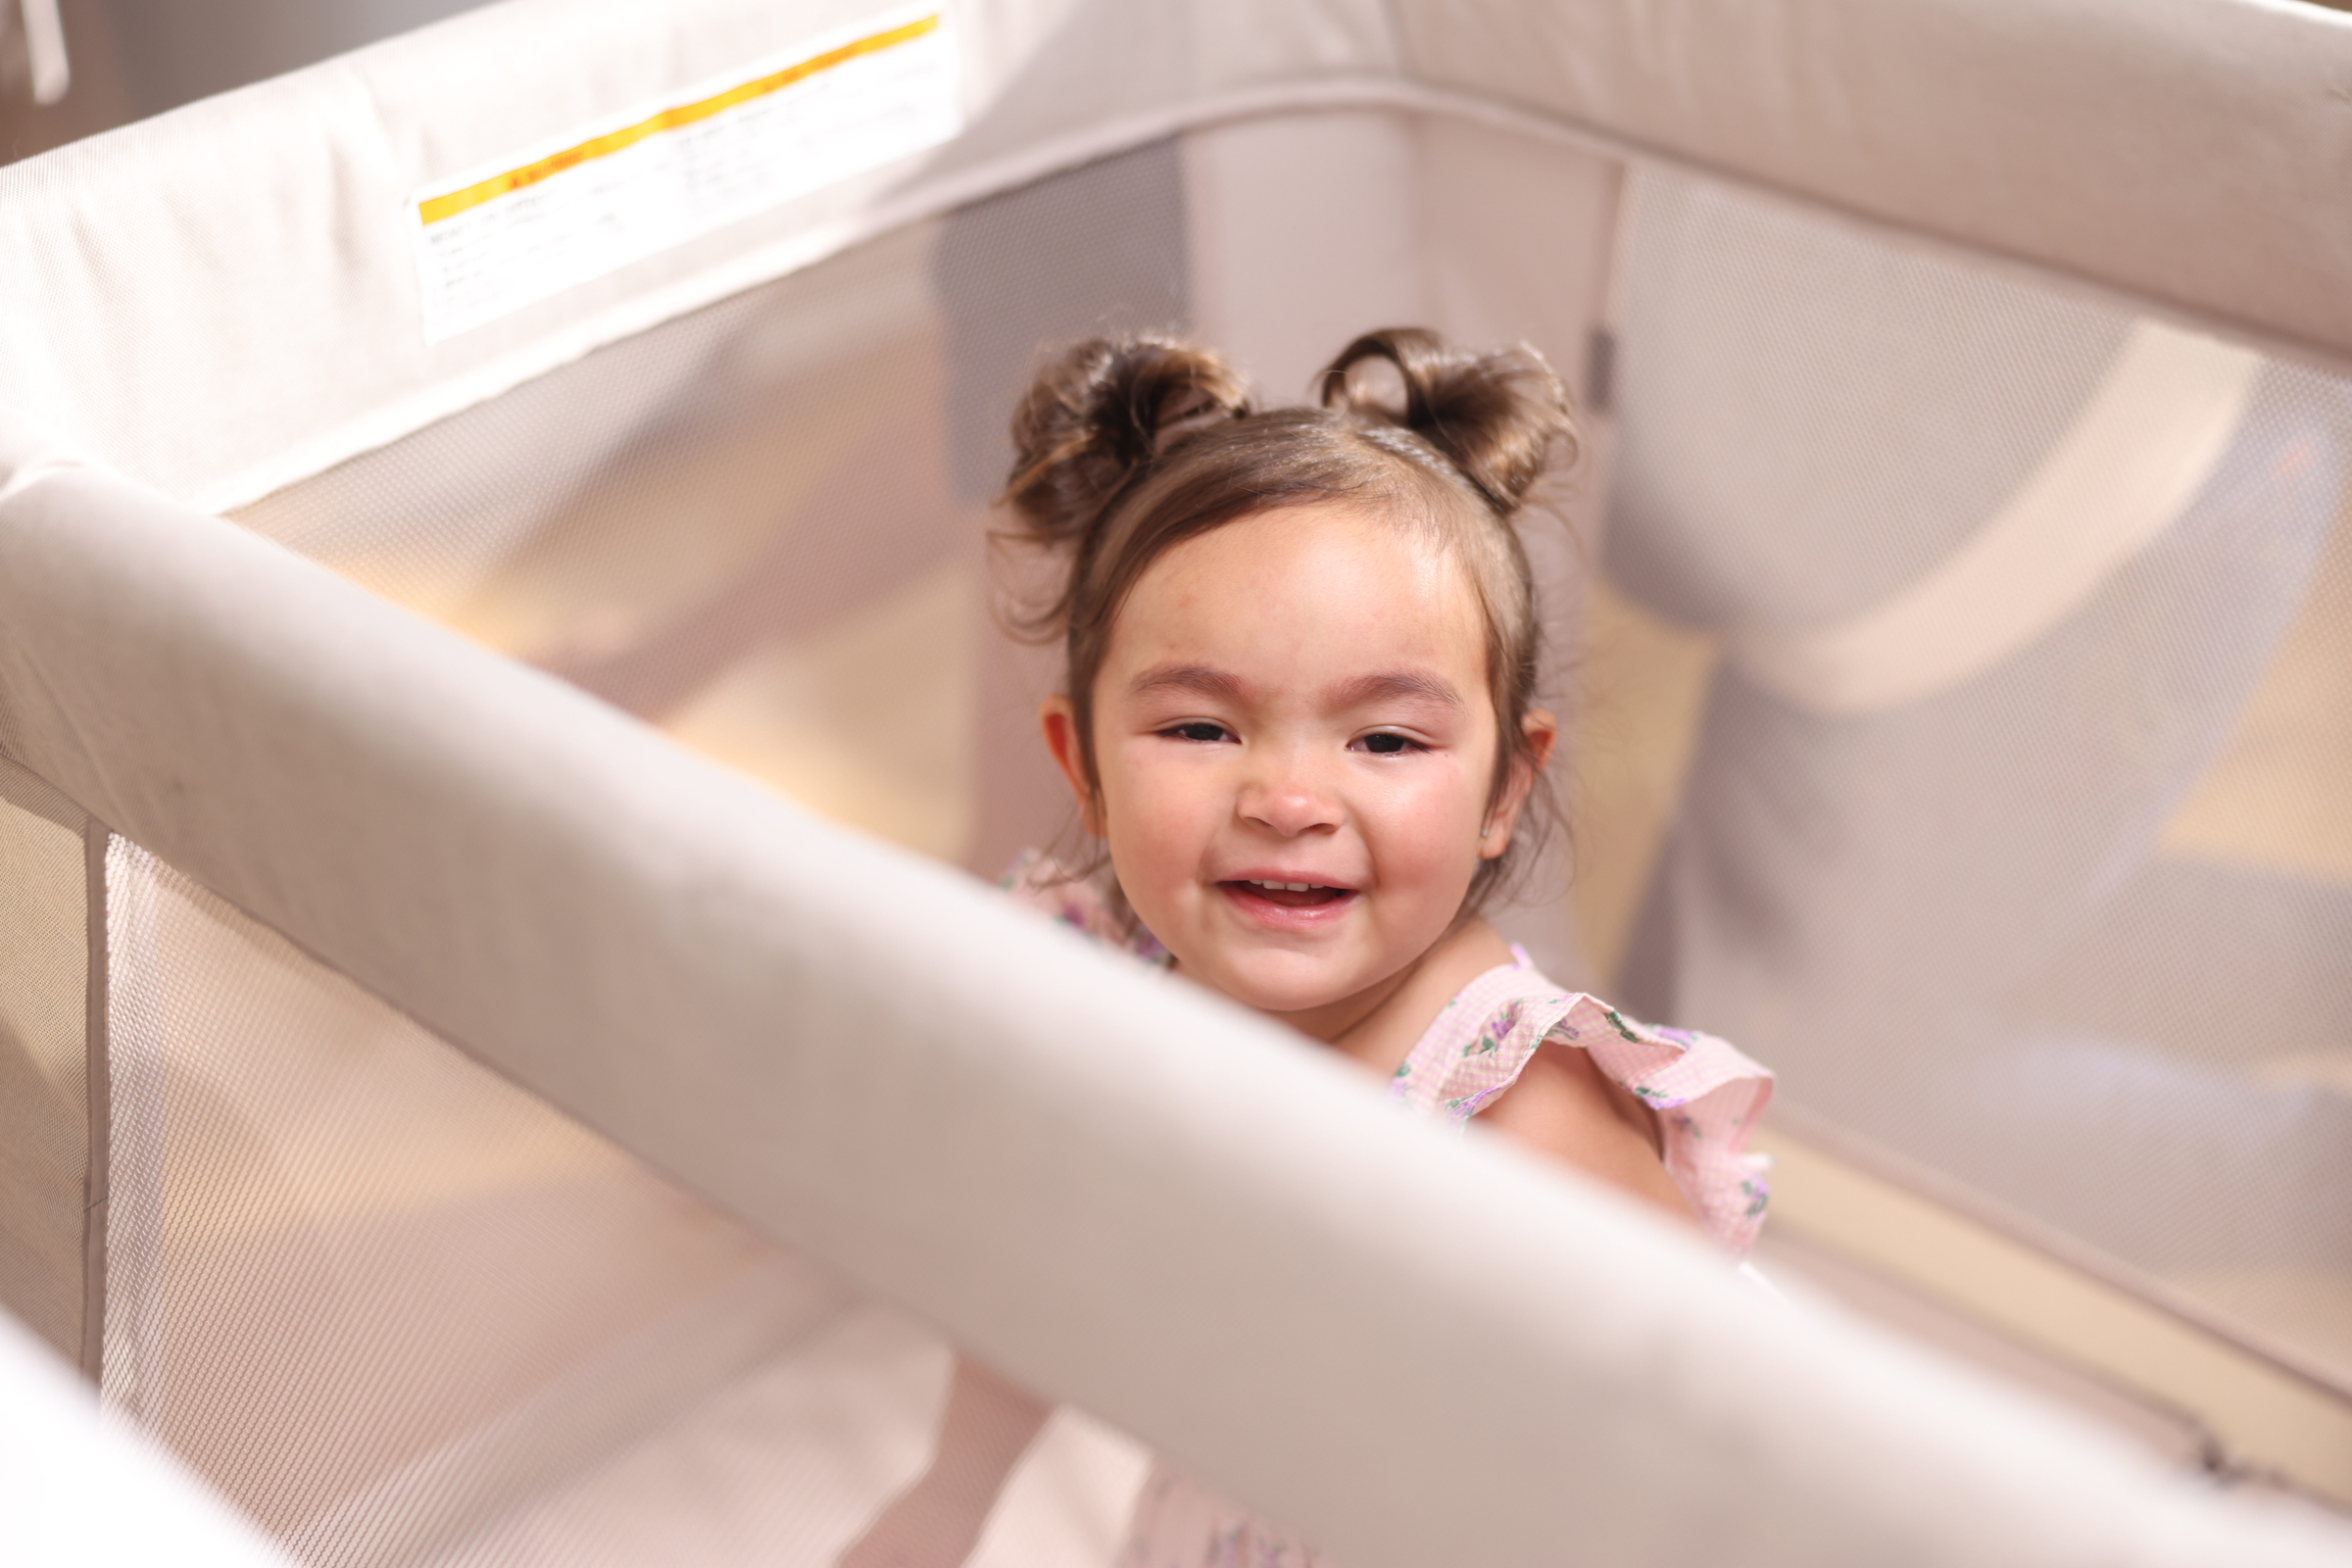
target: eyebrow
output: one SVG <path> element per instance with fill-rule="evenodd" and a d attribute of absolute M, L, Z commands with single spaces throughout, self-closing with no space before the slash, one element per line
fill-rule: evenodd
<path fill-rule="evenodd" d="M 1468 707 L 1462 695 L 1452 683 L 1433 674 L 1414 671 L 1370 673 L 1342 684 L 1331 693 L 1330 706 L 1336 709 L 1350 709 L 1390 701 L 1418 701 L 1456 710 Z"/>
<path fill-rule="evenodd" d="M 1160 691 L 1186 691 L 1213 699 L 1239 704 L 1247 703 L 1250 693 L 1247 683 L 1227 672 L 1203 665 L 1171 663 L 1152 666 L 1135 678 L 1130 687 L 1131 694 L 1138 696 Z"/>
<path fill-rule="evenodd" d="M 1434 674 L 1415 671 L 1389 671 L 1363 675 L 1338 685 L 1327 694 L 1326 705 L 1331 710 L 1345 710 L 1385 702 L 1420 702 L 1458 711 L 1468 706 L 1455 685 Z M 1129 687 L 1133 696 L 1163 691 L 1182 691 L 1239 705 L 1247 704 L 1253 694 L 1249 684 L 1231 673 L 1206 665 L 1170 663 L 1152 667 L 1139 675 Z"/>

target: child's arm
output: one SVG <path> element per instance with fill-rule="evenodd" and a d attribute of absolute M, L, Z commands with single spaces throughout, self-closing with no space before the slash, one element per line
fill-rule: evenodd
<path fill-rule="evenodd" d="M 838 1568 L 957 1568 L 972 1551 L 1005 1480 L 1050 1414 L 1052 1407 L 979 1364 L 958 1354 L 936 1453 L 929 1469 L 906 1491 L 892 1501 L 858 1541 L 839 1559 Z"/>
<path fill-rule="evenodd" d="M 1610 1081 L 1585 1051 L 1552 1040 L 1539 1048 L 1514 1084 L 1480 1112 L 1479 1119 L 1522 1145 L 1626 1191 L 1690 1224 L 1698 1220 L 1661 1160 L 1662 1141 L 1654 1112 Z"/>

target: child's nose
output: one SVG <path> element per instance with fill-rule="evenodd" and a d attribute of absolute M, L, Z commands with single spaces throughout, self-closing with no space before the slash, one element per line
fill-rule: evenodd
<path fill-rule="evenodd" d="M 1337 825 L 1341 814 L 1336 797 L 1313 767 L 1301 760 L 1268 757 L 1243 791 L 1239 806 L 1242 816 L 1289 838 Z"/>

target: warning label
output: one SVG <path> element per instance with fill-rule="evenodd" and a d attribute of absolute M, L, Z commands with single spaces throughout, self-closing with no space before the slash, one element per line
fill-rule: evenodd
<path fill-rule="evenodd" d="M 953 33 L 934 1 L 926 6 L 886 15 L 671 100 L 644 105 L 549 145 L 416 193 L 424 336 L 437 342 L 811 191 L 951 139 L 962 128 Z"/>

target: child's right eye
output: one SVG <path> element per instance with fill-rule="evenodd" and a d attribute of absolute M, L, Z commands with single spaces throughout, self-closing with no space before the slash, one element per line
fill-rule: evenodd
<path fill-rule="evenodd" d="M 1161 733 L 1168 736 L 1200 743 L 1217 743 L 1230 738 L 1230 733 L 1223 726 L 1204 721 L 1194 721 L 1173 726 Z"/>

